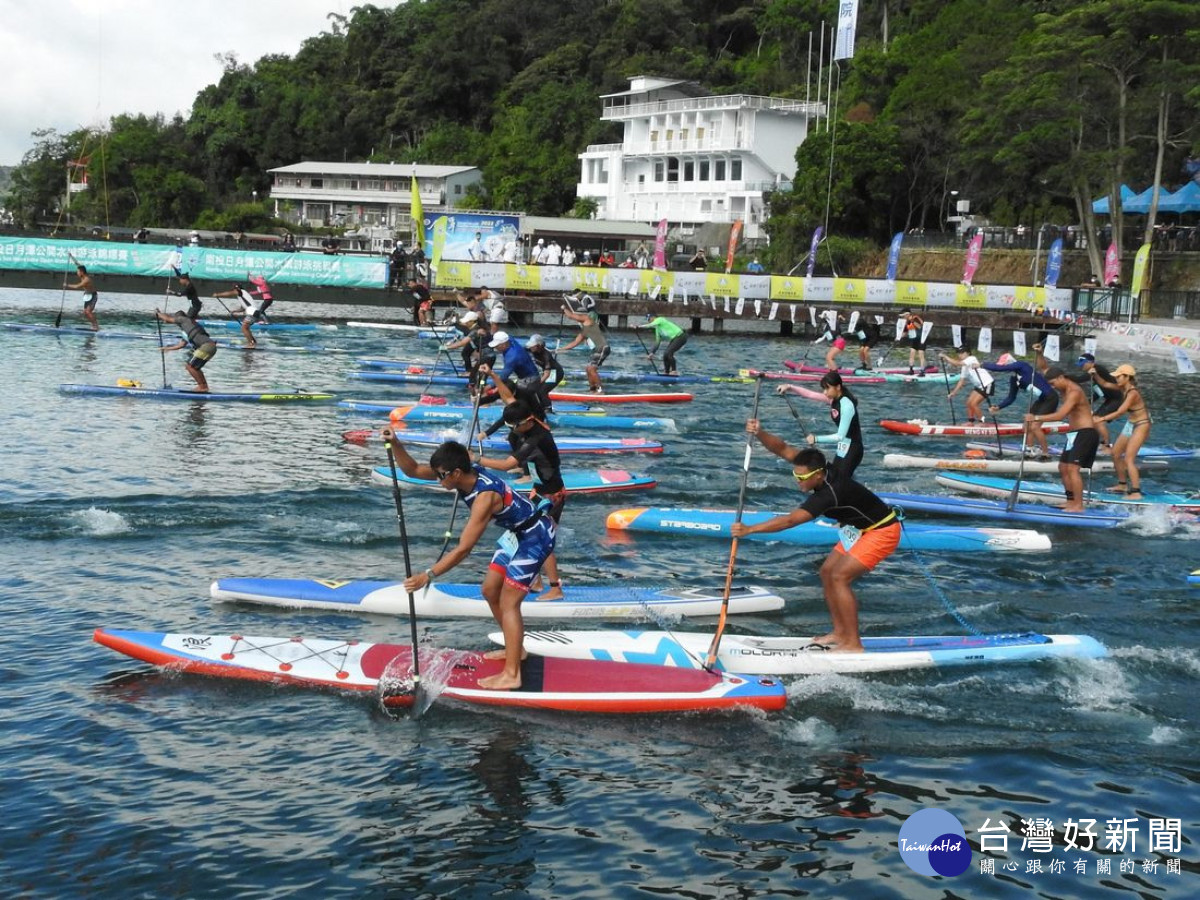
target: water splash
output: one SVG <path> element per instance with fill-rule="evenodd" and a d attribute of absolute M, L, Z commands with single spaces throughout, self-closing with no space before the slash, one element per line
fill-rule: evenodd
<path fill-rule="evenodd" d="M 70 513 L 69 517 L 80 529 L 83 533 L 90 536 L 103 537 L 129 533 L 134 531 L 127 518 L 122 514 L 94 507 L 90 508 Z"/>

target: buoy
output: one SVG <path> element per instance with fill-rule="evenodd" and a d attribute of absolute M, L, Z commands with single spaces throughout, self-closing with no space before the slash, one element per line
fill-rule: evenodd
<path fill-rule="evenodd" d="M 981 459 L 987 456 L 986 452 L 980 449 L 969 449 L 964 452 L 965 457 L 973 459 Z"/>

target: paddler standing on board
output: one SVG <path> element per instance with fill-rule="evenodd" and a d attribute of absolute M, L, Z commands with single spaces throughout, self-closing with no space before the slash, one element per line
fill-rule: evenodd
<path fill-rule="evenodd" d="M 585 369 L 590 391 L 601 394 L 603 390 L 598 372 L 599 368 L 610 354 L 611 349 L 601 327 L 593 298 L 589 295 L 576 291 L 573 297 L 581 302 L 583 312 L 578 312 L 566 305 L 562 306 L 563 313 L 579 325 L 580 333 L 569 343 L 559 348 L 560 353 L 570 350 L 586 341 L 592 350 L 592 355 Z"/>
<path fill-rule="evenodd" d="M 1067 512 L 1081 512 L 1085 510 L 1083 485 L 1080 469 L 1092 467 L 1099 445 L 1099 435 L 1088 399 L 1080 386 L 1066 376 L 1060 367 L 1051 367 L 1045 371 L 1045 377 L 1061 397 L 1061 401 L 1052 412 L 1044 414 L 1027 413 L 1025 419 L 1040 429 L 1040 423 L 1067 420 L 1070 426 L 1063 452 L 1060 457 L 1058 467 L 1067 502 L 1063 508 Z"/>
<path fill-rule="evenodd" d="M 655 337 L 655 343 L 647 352 L 647 358 L 653 359 L 660 345 L 665 341 L 667 346 L 663 353 L 663 375 L 672 376 L 678 375 L 675 354 L 687 343 L 688 335 L 680 326 L 662 316 L 654 317 L 651 313 L 646 313 L 644 324 L 633 324 L 634 328 L 648 327 L 654 329 Z"/>
<path fill-rule="evenodd" d="M 161 348 L 162 353 L 182 349 L 191 344 L 193 350 L 185 363 L 185 369 L 197 384 L 196 393 L 208 393 L 209 389 L 206 379 L 201 370 L 216 353 L 217 346 L 208 333 L 183 310 L 178 310 L 171 316 L 157 309 L 154 314 L 159 321 L 177 325 L 183 332 L 185 336 L 179 343 Z"/>
<path fill-rule="evenodd" d="M 520 689 L 524 631 L 521 605 L 548 556 L 554 551 L 556 529 L 552 518 L 498 477 L 472 461 L 468 449 L 456 441 L 447 441 L 434 450 L 428 465 L 417 463 L 401 444 L 390 427 L 383 428 L 383 439 L 392 446 L 397 464 L 409 478 L 436 479 L 441 487 L 456 491 L 470 511 L 457 545 L 423 572 L 404 580 L 406 591 L 419 592 L 467 558 L 491 522 L 504 529 L 480 589 L 505 637 L 505 650 L 485 653 L 485 658 L 504 658 L 503 672 L 478 680 L 481 688 L 497 690 Z"/>
<path fill-rule="evenodd" d="M 977 357 L 972 354 L 966 346 L 955 347 L 955 357 L 941 352 L 940 357 L 947 362 L 961 367 L 961 376 L 953 388 L 946 395 L 951 401 L 965 383 L 971 383 L 971 390 L 966 400 L 967 424 L 974 425 L 977 421 L 981 423 L 985 420 L 980 406 L 985 400 L 990 402 L 995 390 L 995 380 L 993 375 L 983 367 Z"/>
<path fill-rule="evenodd" d="M 1026 391 L 1030 396 L 1030 405 L 1025 420 L 1025 439 L 1034 441 L 1039 447 L 1039 460 L 1050 460 L 1049 449 L 1045 432 L 1040 425 L 1032 423 L 1030 416 L 1045 415 L 1057 408 L 1059 400 L 1058 394 L 1048 380 L 1028 362 L 1017 360 L 1009 353 L 1004 353 L 993 363 L 984 363 L 982 368 L 995 373 L 1008 373 L 1010 378 L 1008 395 L 1005 399 L 990 406 L 990 412 L 994 415 L 1014 402 L 1019 391 Z"/>
<path fill-rule="evenodd" d="M 98 295 L 93 281 L 84 265 L 78 263 L 76 267 L 78 281 L 74 283 L 65 285 L 67 289 L 83 291 L 83 315 L 91 324 L 93 331 L 99 331 L 99 324 L 94 312 L 98 299 Z"/>
<path fill-rule="evenodd" d="M 790 513 L 752 525 L 733 523 L 731 534 L 738 539 L 750 534 L 778 532 L 824 516 L 840 524 L 841 537 L 822 565 L 820 576 L 833 627 L 832 632 L 812 640 L 812 647 L 843 652 L 864 652 L 859 630 L 858 603 L 852 584 L 893 553 L 900 541 L 901 525 L 895 511 L 869 489 L 852 479 L 838 477 L 836 472 L 827 469 L 825 456 L 815 448 L 798 449 L 789 445 L 781 438 L 762 429 L 757 419 L 749 419 L 745 429 L 756 436 L 767 450 L 791 463 L 794 477 L 800 490 L 810 495 L 801 506 Z"/>

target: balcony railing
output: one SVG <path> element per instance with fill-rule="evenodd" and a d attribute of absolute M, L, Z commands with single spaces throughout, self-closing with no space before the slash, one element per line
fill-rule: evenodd
<path fill-rule="evenodd" d="M 809 116 L 825 115 L 825 104 L 805 101 L 754 95 L 736 94 L 732 95 L 717 95 L 700 98 L 676 99 L 623 105 L 609 102 L 602 111 L 602 120 L 612 120 L 665 114 L 732 109 L 748 109 L 803 113 Z"/>

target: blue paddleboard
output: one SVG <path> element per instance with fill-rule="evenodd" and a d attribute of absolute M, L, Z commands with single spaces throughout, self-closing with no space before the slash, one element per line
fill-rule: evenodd
<path fill-rule="evenodd" d="M 1012 521 L 1086 527 L 1114 527 L 1129 518 L 1127 511 L 1108 508 L 1092 508 L 1082 513 L 1068 512 L 1047 505 L 1016 503 L 1010 511 L 1005 501 L 971 497 L 875 492 L 884 501 L 902 508 L 906 512 L 926 512 L 935 514 L 980 517 Z"/>
<path fill-rule="evenodd" d="M 461 423 L 471 419 L 471 407 L 415 406 L 394 407 L 369 401 L 351 400 L 339 401 L 340 408 L 370 412 L 386 412 L 395 422 L 414 423 Z M 669 418 L 640 418 L 621 416 L 569 413 L 555 413 L 548 418 L 551 425 L 584 429 L 642 430 L 676 431 L 674 420 Z M 502 410 L 491 406 L 479 408 L 479 422 L 487 424 L 493 422 L 501 416 Z"/>
<path fill-rule="evenodd" d="M 61 384 L 57 387 L 62 394 L 97 396 L 118 396 L 164 400 L 197 400 L 209 402 L 327 402 L 336 399 L 334 394 L 288 391 L 251 393 L 211 392 L 204 393 L 186 389 L 133 387 L 77 384 Z"/>
<path fill-rule="evenodd" d="M 1200 500 L 1183 494 L 1143 491 L 1141 499 L 1131 499 L 1125 494 L 1093 489 L 1085 494 L 1088 502 L 1124 506 L 1169 506 L 1190 509 L 1200 509 Z M 957 490 L 995 497 L 1008 497 L 1017 483 L 1016 479 L 952 472 L 941 472 L 935 478 L 939 483 Z M 1030 480 L 1021 480 L 1017 497 L 1055 505 L 1063 505 L 1066 501 L 1064 489 L 1061 483 Z"/>
<path fill-rule="evenodd" d="M 572 494 L 588 494 L 654 488 L 657 482 L 650 476 L 632 473 L 624 470 L 599 469 L 594 470 L 563 471 L 562 476 L 566 492 Z M 436 490 L 444 490 L 436 480 L 428 480 L 408 476 L 397 470 L 397 479 L 403 485 L 416 486 Z M 497 473 L 505 482 L 519 489 L 533 488 L 538 482 L 536 475 L 532 480 L 519 481 L 516 473 Z M 374 480 L 390 485 L 392 476 L 389 466 L 373 469 Z"/>

